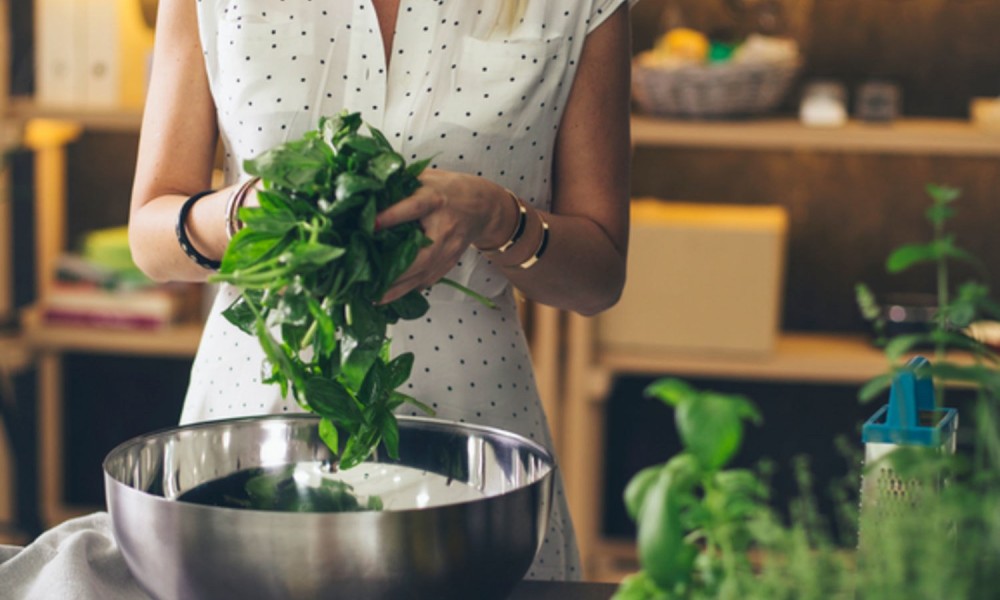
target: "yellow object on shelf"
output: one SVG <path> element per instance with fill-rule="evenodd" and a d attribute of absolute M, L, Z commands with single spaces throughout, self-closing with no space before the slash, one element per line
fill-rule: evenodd
<path fill-rule="evenodd" d="M 82 254 L 85 259 L 100 266 L 117 271 L 133 271 L 137 269 L 132 259 L 128 239 L 128 226 L 121 226 L 88 232 L 84 237 Z"/>
<path fill-rule="evenodd" d="M 972 123 L 976 128 L 993 133 L 1000 133 L 1000 97 L 993 98 L 987 97 L 973 98 L 970 104 L 970 119 Z"/>
<path fill-rule="evenodd" d="M 667 32 L 658 40 L 656 48 L 657 52 L 665 52 L 693 62 L 703 62 L 708 55 L 710 47 L 710 41 L 703 33 L 689 28 L 674 28 Z"/>
<path fill-rule="evenodd" d="M 621 350 L 675 350 L 685 352 L 726 353 L 765 355 L 773 350 L 780 327 L 787 227 L 787 212 L 779 206 L 704 204 L 638 199 L 632 203 L 632 225 L 626 286 L 619 304 L 598 317 L 597 334 L 601 344 Z"/>

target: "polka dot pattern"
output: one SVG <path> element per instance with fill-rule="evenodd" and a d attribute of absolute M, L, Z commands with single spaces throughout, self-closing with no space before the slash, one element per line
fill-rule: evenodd
<path fill-rule="evenodd" d="M 522 21 L 510 32 L 495 28 L 497 3 L 473 3 L 466 0 L 402 0 L 388 65 L 371 0 L 324 2 L 305 0 L 198 0 L 199 31 L 224 148 L 226 180 L 240 180 L 242 162 L 317 125 L 319 118 L 345 109 L 359 111 L 369 124 L 380 129 L 409 161 L 433 156 L 432 167 L 476 174 L 512 189 L 536 208 L 549 208 L 553 146 L 585 38 L 625 0 L 532 0 Z M 432 406 L 438 418 L 485 424 L 509 430 L 551 447 L 547 423 L 537 394 L 526 342 L 519 326 L 512 291 L 504 275 L 472 247 L 447 276 L 497 301 L 499 310 L 489 310 L 449 287 L 437 285 L 427 293 L 432 308 L 424 318 L 393 326 L 393 353 L 414 352 L 416 362 L 405 392 Z M 266 366 L 257 341 L 232 327 L 220 313 L 236 298 L 236 291 L 223 285 L 211 311 L 193 368 L 181 423 L 300 410 L 294 401 L 280 397 L 277 386 L 261 384 Z M 561 482 L 557 479 L 549 531 L 528 577 L 539 579 L 578 579 L 579 560 Z M 401 414 L 416 414 L 405 405 Z"/>

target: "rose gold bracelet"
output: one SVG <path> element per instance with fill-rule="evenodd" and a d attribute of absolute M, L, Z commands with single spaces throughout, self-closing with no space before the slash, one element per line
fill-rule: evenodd
<path fill-rule="evenodd" d="M 242 228 L 242 223 L 238 217 L 238 210 L 243 207 L 250 189 L 257 184 L 260 179 L 259 177 L 253 177 L 242 184 L 232 193 L 227 203 L 225 223 L 228 238 L 232 239 L 235 234 Z"/>

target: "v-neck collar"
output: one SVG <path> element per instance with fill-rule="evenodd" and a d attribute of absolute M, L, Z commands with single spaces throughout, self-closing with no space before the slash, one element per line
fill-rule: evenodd
<path fill-rule="evenodd" d="M 369 0 L 376 17 L 379 31 L 379 39 L 383 49 L 383 56 L 387 71 L 391 63 L 391 55 L 395 39 L 395 33 L 397 29 L 399 21 L 399 13 L 404 2 L 403 0 L 395 0 L 395 14 L 383 15 L 376 6 L 376 0 Z M 382 18 L 387 18 L 391 20 L 386 24 L 391 37 L 386 41 L 386 30 L 383 26 Z"/>

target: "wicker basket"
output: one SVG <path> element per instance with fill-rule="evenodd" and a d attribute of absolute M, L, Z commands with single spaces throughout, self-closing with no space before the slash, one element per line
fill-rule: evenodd
<path fill-rule="evenodd" d="M 735 63 L 731 62 L 714 65 L 681 67 L 670 69 L 633 64 L 633 98 L 642 112 L 664 116 L 698 118 L 721 118 L 753 115 L 772 111 L 784 99 L 800 68 L 798 62 L 774 63 Z"/>

